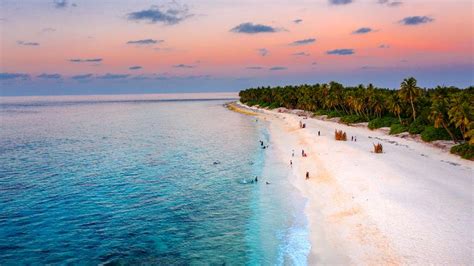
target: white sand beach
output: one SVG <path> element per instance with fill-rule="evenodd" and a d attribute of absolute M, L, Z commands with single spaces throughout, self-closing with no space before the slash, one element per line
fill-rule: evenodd
<path fill-rule="evenodd" d="M 293 114 L 250 108 L 260 114 L 259 119 L 269 120 L 270 145 L 281 153 L 281 160 L 293 163 L 291 181 L 308 200 L 306 211 L 310 226 L 312 250 L 309 259 L 309 264 L 413 264 L 472 265 L 474 261 L 473 227 L 474 163 L 423 143 L 387 135 L 382 132 L 309 118 L 303 120 L 307 127 L 301 130 L 298 123 L 303 119 Z M 334 136 L 335 129 L 347 131 L 348 141 L 335 141 Z M 373 153 L 373 143 L 383 143 L 384 152 L 380 154 Z M 303 148 L 309 157 L 300 156 Z M 305 180 L 306 171 L 310 176 L 309 180 Z M 355 136 L 357 141 L 351 141 L 351 136 Z"/>

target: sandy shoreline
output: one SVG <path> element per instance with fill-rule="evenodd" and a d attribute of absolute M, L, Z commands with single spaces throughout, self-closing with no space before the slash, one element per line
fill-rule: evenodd
<path fill-rule="evenodd" d="M 278 149 L 282 161 L 293 161 L 291 183 L 309 200 L 305 211 L 309 220 L 312 247 L 308 264 L 458 264 L 471 265 L 474 258 L 473 229 L 473 175 L 474 163 L 425 144 L 408 139 L 398 138 L 364 128 L 347 126 L 333 122 L 314 119 L 303 119 L 308 128 L 299 129 L 300 117 L 293 114 L 243 107 L 259 113 L 262 119 L 268 120 L 273 149 Z M 340 129 L 347 132 L 349 140 L 345 142 L 334 141 L 334 129 Z M 371 144 L 379 142 L 384 146 L 384 154 L 373 154 Z M 301 155 L 302 148 L 309 155 L 305 159 Z M 304 180 L 306 170 L 310 173 L 310 180 Z M 357 142 L 350 141 L 351 136 L 357 136 Z M 295 158 L 290 155 L 295 150 Z"/>

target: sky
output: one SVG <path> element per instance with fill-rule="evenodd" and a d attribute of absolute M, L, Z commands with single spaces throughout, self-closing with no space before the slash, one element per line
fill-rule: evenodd
<path fill-rule="evenodd" d="M 474 61 L 473 0 L 242 0 L 178 0 L 174 1 L 78 0 L 0 0 L 0 95 L 47 95 L 212 92 L 238 91 L 247 87 L 323 83 L 335 80 L 347 86 L 371 83 L 379 87 L 398 88 L 403 78 L 414 76 L 422 87 L 433 87 L 439 85 L 466 87 L 473 85 Z"/>

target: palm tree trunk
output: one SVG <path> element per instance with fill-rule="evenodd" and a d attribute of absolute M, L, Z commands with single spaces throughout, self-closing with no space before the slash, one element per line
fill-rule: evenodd
<path fill-rule="evenodd" d="M 417 119 L 416 118 L 416 112 L 414 106 L 413 99 L 412 95 L 410 95 L 410 99 L 413 115 L 413 120 Z"/>
<path fill-rule="evenodd" d="M 457 143 L 457 141 L 454 135 L 449 129 L 443 120 L 442 124 L 445 129 L 448 133 L 454 142 L 455 143 Z"/>

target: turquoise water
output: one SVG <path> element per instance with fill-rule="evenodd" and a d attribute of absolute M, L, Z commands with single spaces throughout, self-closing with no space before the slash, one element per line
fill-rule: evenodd
<path fill-rule="evenodd" d="M 264 122 L 251 117 L 232 112 L 222 106 L 225 101 L 218 100 L 171 101 L 145 100 L 108 100 L 83 97 L 80 101 L 63 100 L 39 101 L 27 98 L 13 101 L 1 100 L 0 114 L 0 264 L 89 264 L 112 263 L 134 264 L 138 263 L 170 265 L 182 264 L 275 265 L 305 265 L 309 248 L 307 226 L 303 211 L 305 202 L 287 180 L 288 168 L 272 156 L 271 141 Z M 260 149 L 259 139 L 270 143 L 270 149 Z M 259 175 L 259 182 L 254 185 L 245 181 Z"/>

